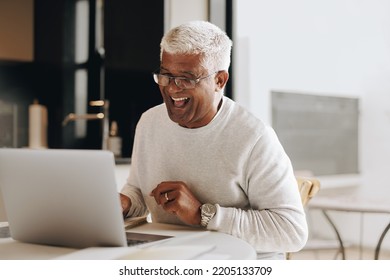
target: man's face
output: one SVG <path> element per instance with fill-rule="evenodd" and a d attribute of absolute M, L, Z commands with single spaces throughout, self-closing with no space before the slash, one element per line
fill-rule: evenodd
<path fill-rule="evenodd" d="M 159 86 L 163 98 L 167 108 L 170 119 L 175 122 L 184 127 L 191 128 L 197 128 L 207 125 L 213 118 L 218 110 L 218 105 L 221 98 L 221 94 L 217 93 L 220 89 L 217 82 L 216 74 L 212 74 L 219 69 L 204 69 L 200 64 L 200 55 L 193 55 L 171 54 L 163 52 L 160 70 L 160 74 L 166 75 L 172 77 L 180 77 L 192 79 L 198 79 L 209 75 L 211 76 L 200 80 L 193 89 L 182 89 L 176 85 L 172 78 L 167 86 Z"/>

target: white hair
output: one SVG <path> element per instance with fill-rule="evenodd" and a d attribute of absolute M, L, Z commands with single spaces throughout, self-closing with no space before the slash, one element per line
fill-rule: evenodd
<path fill-rule="evenodd" d="M 206 21 L 192 21 L 181 25 L 180 25 L 172 29 L 162 37 L 160 48 L 160 61 L 162 58 L 163 51 L 172 54 L 188 54 L 201 55 L 201 63 L 203 67 L 216 71 L 223 70 L 227 71 L 230 65 L 232 42 L 225 32 L 215 25 Z"/>

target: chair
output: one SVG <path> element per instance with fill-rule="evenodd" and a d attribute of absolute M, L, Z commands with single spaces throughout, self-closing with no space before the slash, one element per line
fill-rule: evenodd
<path fill-rule="evenodd" d="M 312 198 L 317 194 L 320 189 L 320 181 L 314 178 L 304 177 L 296 177 L 298 184 L 298 188 L 300 193 L 301 199 L 303 206 L 306 206 L 307 204 L 310 200 Z"/>
<path fill-rule="evenodd" d="M 297 182 L 298 184 L 298 188 L 301 198 L 302 205 L 305 207 L 310 200 L 312 198 L 317 194 L 320 189 L 320 181 L 316 179 L 317 178 L 296 176 Z M 286 260 L 291 259 L 292 252 L 287 252 L 286 255 Z"/>

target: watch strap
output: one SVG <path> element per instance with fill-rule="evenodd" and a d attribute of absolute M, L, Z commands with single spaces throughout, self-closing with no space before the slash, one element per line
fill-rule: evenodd
<path fill-rule="evenodd" d="M 212 204 L 204 204 L 200 207 L 201 213 L 201 218 L 200 225 L 203 227 L 207 227 L 207 226 L 212 218 L 215 216 L 216 212 L 216 206 Z"/>

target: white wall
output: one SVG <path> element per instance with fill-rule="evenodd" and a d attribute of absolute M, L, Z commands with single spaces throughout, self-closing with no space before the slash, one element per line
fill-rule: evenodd
<path fill-rule="evenodd" d="M 234 98 L 266 122 L 271 124 L 270 90 L 296 91 L 316 94 L 361 97 L 361 130 L 360 147 L 361 185 L 356 192 L 369 196 L 390 198 L 390 183 L 387 175 L 390 171 L 390 1 L 386 0 L 275 0 L 271 1 L 261 0 L 235 0 L 233 9 L 234 17 L 234 61 Z M 389 220 L 388 216 L 373 217 L 366 214 L 364 218 L 365 228 L 363 235 L 365 245 L 373 246 Z M 359 242 L 359 217 L 339 214 L 335 221 L 340 225 L 343 237 L 352 242 Z M 390 234 L 384 241 L 383 248 L 390 248 Z"/>
<path fill-rule="evenodd" d="M 165 32 L 178 25 L 186 22 L 192 20 L 208 20 L 208 0 L 164 0 L 164 26 Z"/>

